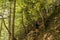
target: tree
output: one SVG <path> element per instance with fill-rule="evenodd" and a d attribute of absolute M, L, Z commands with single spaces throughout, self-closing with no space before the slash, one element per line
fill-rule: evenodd
<path fill-rule="evenodd" d="M 10 3 L 10 9 L 9 7 L 10 10 L 8 18 L 8 20 L 9 26 L 8 24 L 10 33 L 11 31 L 11 1 Z M 9 34 L 9 40 L 11 39 L 11 34 Z"/>
<path fill-rule="evenodd" d="M 15 36 L 14 38 L 14 33 L 15 21 L 15 16 L 16 4 L 16 0 L 13 0 L 14 2 L 13 14 L 12 26 L 12 34 L 11 34 L 12 36 L 12 40 L 16 40 Z"/>

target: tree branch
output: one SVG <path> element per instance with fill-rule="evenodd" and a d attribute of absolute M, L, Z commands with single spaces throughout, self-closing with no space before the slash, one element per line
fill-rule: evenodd
<path fill-rule="evenodd" d="M 4 20 L 3 15 L 2 17 L 3 23 L 5 28 L 6 28 L 10 35 L 11 35 L 11 33 L 9 29 L 7 27 Z"/>

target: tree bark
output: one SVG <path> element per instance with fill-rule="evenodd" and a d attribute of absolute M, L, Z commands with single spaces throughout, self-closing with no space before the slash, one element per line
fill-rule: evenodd
<path fill-rule="evenodd" d="M 8 24 L 9 28 L 10 33 L 11 31 L 10 32 L 11 28 L 11 1 L 10 4 L 10 10 L 8 20 L 9 26 Z M 10 40 L 11 36 L 11 34 L 9 34 L 9 40 Z"/>
<path fill-rule="evenodd" d="M 12 35 L 11 33 L 12 40 L 16 40 L 14 36 L 14 32 L 15 22 L 15 13 L 16 7 L 15 9 L 16 5 L 16 0 L 13 0 L 14 2 L 13 14 L 12 26 Z"/>

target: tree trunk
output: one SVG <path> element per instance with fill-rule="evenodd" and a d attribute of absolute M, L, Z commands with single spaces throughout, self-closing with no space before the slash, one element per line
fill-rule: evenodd
<path fill-rule="evenodd" d="M 16 0 L 13 0 L 14 2 L 13 14 L 12 26 L 12 35 L 11 33 L 12 40 L 16 40 L 14 36 L 14 30 L 15 24 L 14 26 L 15 22 L 15 13 L 16 7 L 15 9 L 16 5 Z"/>
<path fill-rule="evenodd" d="M 9 18 L 8 22 L 9 20 L 8 24 L 9 23 L 8 27 L 9 25 L 9 32 L 11 29 L 11 1 L 10 3 L 10 10 L 8 20 Z M 11 34 L 9 34 L 9 40 L 10 40 L 11 36 Z"/>

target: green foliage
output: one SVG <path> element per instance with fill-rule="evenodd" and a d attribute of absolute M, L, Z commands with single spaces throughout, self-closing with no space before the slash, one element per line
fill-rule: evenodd
<path fill-rule="evenodd" d="M 41 28 L 39 30 L 41 30 L 41 29 L 43 30 L 45 30 L 46 33 L 47 31 L 50 32 L 52 30 L 55 31 L 55 32 L 53 32 L 51 33 L 53 36 L 57 36 L 55 37 L 56 38 L 56 40 L 60 40 L 58 39 L 59 37 L 56 32 L 58 32 L 56 31 L 60 25 L 60 21 L 59 21 L 60 19 L 59 18 L 60 18 L 60 4 L 58 2 L 54 2 L 53 0 L 16 0 L 17 2 L 16 2 L 16 10 L 15 11 L 17 12 L 15 13 L 15 28 L 14 28 L 14 33 L 16 34 L 14 36 L 19 40 L 20 40 L 20 38 L 23 38 L 21 40 L 23 40 L 26 37 L 26 35 L 28 35 L 29 32 L 30 32 L 30 31 L 35 29 L 35 24 L 37 20 L 40 23 L 40 26 L 39 27 Z M 10 7 L 11 7 L 11 21 L 12 21 L 12 17 L 13 15 L 12 14 L 13 14 L 13 0 L 3 0 L 2 1 L 0 0 L 0 13 L 2 15 L 4 14 L 4 12 L 6 9 L 9 10 L 9 12 L 7 11 L 8 13 L 10 13 Z M 9 34 L 9 33 L 7 33 L 8 31 L 6 30 L 6 28 L 4 28 L 4 25 L 2 30 L 2 32 L 4 32 L 4 33 L 2 33 L 0 32 L 0 34 L 2 34 L 2 36 L 0 36 L 0 37 L 3 37 L 4 39 L 1 39 L 1 40 L 4 40 L 5 38 L 6 37 L 6 39 L 8 38 L 6 36 L 9 36 L 7 34 Z M 5 23 L 6 23 L 8 29 L 10 27 L 8 26 L 9 25 L 8 18 L 9 17 L 9 14 L 6 15 L 7 16 L 7 19 L 5 19 Z M 43 26 L 43 25 L 45 26 L 46 30 L 45 29 L 42 29 L 42 27 L 41 26 Z M 9 2 L 9 5 L 6 5 L 6 3 L 8 3 Z M 6 33 L 6 35 L 4 36 L 4 33 Z M 55 35 L 53 33 L 56 33 Z M 42 33 L 43 31 L 42 32 L 40 31 Z M 4 5 L 2 6 L 2 5 Z M 10 31 L 12 31 L 10 30 Z M 44 35 L 44 33 L 43 34 Z M 58 10 L 58 11 L 57 11 Z M 40 14 L 41 14 L 41 15 Z M 7 15 L 8 15 L 8 16 Z M 0 19 L 1 20 L 1 19 Z M 39 20 L 39 21 L 38 20 Z M 0 25 L 1 26 L 1 25 Z M 0 30 L 1 31 L 1 30 Z M 58 30 L 59 31 L 59 30 Z M 58 37 L 58 38 L 57 37 Z"/>

